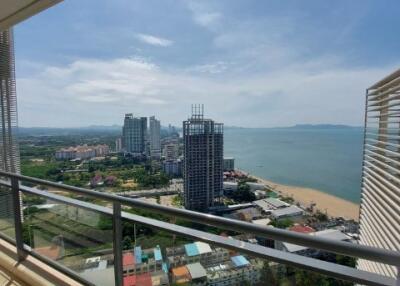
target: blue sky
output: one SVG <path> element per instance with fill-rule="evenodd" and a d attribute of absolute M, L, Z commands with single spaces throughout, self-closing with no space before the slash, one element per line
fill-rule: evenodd
<path fill-rule="evenodd" d="M 400 67 L 400 39 L 398 35 L 400 1 L 339 0 L 335 1 L 276 1 L 238 0 L 234 1 L 134 0 L 68 0 L 18 25 L 15 29 L 19 126 L 73 127 L 77 126 L 122 124 L 124 113 L 146 116 L 156 115 L 165 126 L 169 123 L 178 125 L 189 116 L 191 103 L 205 103 L 205 115 L 228 125 L 260 127 L 288 126 L 299 123 L 325 123 L 362 125 L 363 119 L 365 89 L 384 76 Z"/>

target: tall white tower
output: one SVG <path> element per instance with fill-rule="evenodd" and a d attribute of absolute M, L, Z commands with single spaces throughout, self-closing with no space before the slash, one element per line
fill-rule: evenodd
<path fill-rule="evenodd" d="M 150 154 L 152 158 L 158 158 L 158 160 L 161 156 L 161 151 L 160 130 L 160 121 L 155 118 L 155 116 L 151 116 L 149 122 L 149 130 L 150 150 Z"/>

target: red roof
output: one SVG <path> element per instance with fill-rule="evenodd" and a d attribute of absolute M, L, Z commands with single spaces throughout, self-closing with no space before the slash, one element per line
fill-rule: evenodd
<path fill-rule="evenodd" d="M 302 233 L 309 233 L 314 232 L 316 231 L 312 228 L 308 226 L 296 225 L 289 228 L 290 232 L 291 231 Z"/>
<path fill-rule="evenodd" d="M 150 273 L 142 273 L 144 274 L 137 275 L 136 278 L 137 286 L 152 286 L 152 281 Z"/>
<path fill-rule="evenodd" d="M 130 275 L 132 276 L 127 276 L 123 278 L 123 286 L 136 286 L 136 276 L 134 275 Z"/>
<path fill-rule="evenodd" d="M 136 275 L 132 275 L 124 277 L 123 286 L 152 286 L 152 281 L 150 273 L 142 273 L 144 274 Z"/>
<path fill-rule="evenodd" d="M 132 252 L 128 252 L 130 253 L 124 253 L 123 256 L 123 266 L 134 265 L 135 263 L 135 258 Z"/>

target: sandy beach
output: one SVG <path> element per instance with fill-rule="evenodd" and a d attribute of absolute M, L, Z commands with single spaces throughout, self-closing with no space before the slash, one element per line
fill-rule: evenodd
<path fill-rule="evenodd" d="M 316 204 L 314 208 L 318 209 L 323 212 L 326 211 L 329 216 L 336 217 L 343 217 L 347 219 L 353 219 L 358 221 L 359 217 L 359 205 L 354 203 L 334 196 L 320 191 L 315 189 L 302 187 L 284 185 L 280 184 L 261 178 L 254 176 L 250 176 L 257 179 L 261 182 L 267 185 L 278 193 L 285 196 L 289 196 L 293 198 L 296 202 L 298 202 L 303 206 L 309 207 L 312 202 Z"/>

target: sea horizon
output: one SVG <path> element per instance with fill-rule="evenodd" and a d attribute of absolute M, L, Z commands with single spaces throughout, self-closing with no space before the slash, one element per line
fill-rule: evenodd
<path fill-rule="evenodd" d="M 363 132 L 363 128 L 287 128 L 253 129 L 242 128 L 244 129 L 225 129 L 225 145 L 224 156 L 231 156 L 235 158 L 235 168 L 242 170 L 260 178 L 284 185 L 309 188 L 335 196 L 357 204 L 360 204 L 361 188 L 361 179 Z"/>

